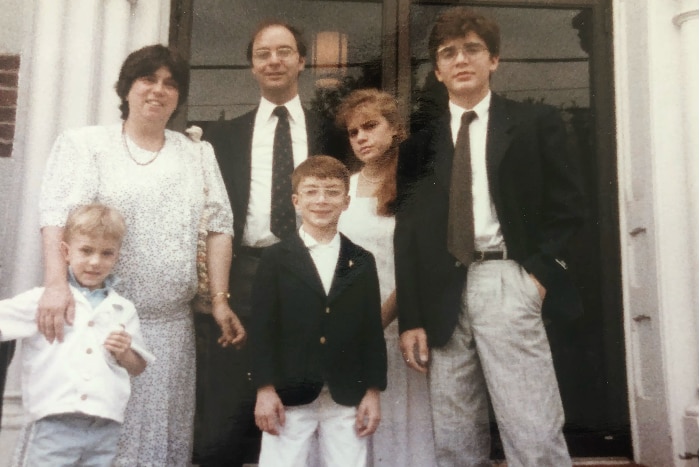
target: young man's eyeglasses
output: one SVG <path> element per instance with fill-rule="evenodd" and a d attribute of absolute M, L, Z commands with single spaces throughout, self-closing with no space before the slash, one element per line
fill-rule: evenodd
<path fill-rule="evenodd" d="M 454 61 L 458 56 L 460 52 L 462 53 L 465 58 L 473 59 L 488 49 L 484 44 L 468 42 L 459 46 L 451 45 L 438 49 L 436 55 L 439 61 L 448 62 Z"/>
<path fill-rule="evenodd" d="M 298 52 L 294 48 L 286 46 L 282 46 L 274 50 L 270 49 L 258 49 L 253 52 L 253 59 L 261 61 L 266 61 L 270 59 L 274 53 L 278 59 L 283 60 L 289 59 Z"/>

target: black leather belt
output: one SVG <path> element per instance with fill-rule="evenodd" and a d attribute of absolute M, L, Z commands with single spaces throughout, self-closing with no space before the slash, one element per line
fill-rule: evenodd
<path fill-rule="evenodd" d="M 491 250 L 491 251 L 488 250 L 484 251 L 474 251 L 474 261 L 479 262 L 479 261 L 498 260 L 503 260 L 507 259 L 507 253 L 504 251 Z"/>
<path fill-rule="evenodd" d="M 260 258 L 266 247 L 257 247 L 241 246 L 233 253 L 237 256 L 251 256 L 256 258 Z"/>

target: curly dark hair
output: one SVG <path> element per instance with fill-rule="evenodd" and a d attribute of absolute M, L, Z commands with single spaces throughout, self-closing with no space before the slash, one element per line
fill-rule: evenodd
<path fill-rule="evenodd" d="M 125 121 L 129 114 L 129 109 L 127 99 L 128 94 L 135 80 L 152 74 L 162 67 L 167 67 L 178 87 L 178 108 L 184 103 L 187 98 L 189 86 L 189 64 L 177 51 L 160 44 L 156 44 L 143 47 L 129 54 L 122 65 L 118 80 L 115 86 L 118 95 L 121 101 L 120 105 L 121 117 Z"/>

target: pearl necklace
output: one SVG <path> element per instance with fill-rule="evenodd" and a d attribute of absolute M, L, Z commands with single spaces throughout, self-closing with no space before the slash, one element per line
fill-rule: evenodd
<path fill-rule="evenodd" d="M 155 161 L 160 154 L 162 150 L 165 145 L 165 140 L 159 150 L 155 154 L 151 159 L 145 162 L 141 162 L 134 157 L 130 150 L 127 142 L 126 135 L 125 131 L 123 126 L 122 133 L 122 140 L 127 153 L 133 162 L 140 166 L 146 166 L 150 164 Z"/>

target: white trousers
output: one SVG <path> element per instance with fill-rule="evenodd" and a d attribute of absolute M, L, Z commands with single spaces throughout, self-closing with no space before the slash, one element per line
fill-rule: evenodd
<path fill-rule="evenodd" d="M 356 407 L 349 407 L 338 404 L 332 400 L 329 390 L 324 386 L 318 398 L 310 404 L 285 408 L 285 424 L 278 435 L 263 433 L 258 467 L 306 467 L 313 438 L 318 435 L 319 457 L 326 467 L 365 467 L 367 463 L 367 438 L 360 438 L 355 430 Z"/>
<path fill-rule="evenodd" d="M 508 260 L 476 262 L 470 266 L 458 324 L 446 346 L 432 350 L 429 374 L 430 395 L 438 462 L 441 467 L 491 467 L 488 403 L 490 395 L 509 467 L 561 467 L 572 466 L 563 434 L 564 415 L 547 336 L 541 317 L 541 299 L 534 282 L 518 263 Z"/>

